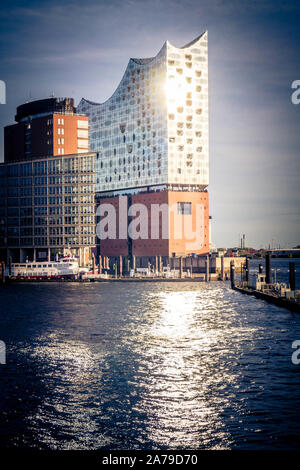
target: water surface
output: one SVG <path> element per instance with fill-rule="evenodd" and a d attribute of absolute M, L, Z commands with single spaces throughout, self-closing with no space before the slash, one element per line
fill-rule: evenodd
<path fill-rule="evenodd" d="M 292 342 L 300 337 L 300 316 L 254 298 L 231 291 L 228 283 L 111 283 L 95 284 L 60 284 L 52 283 L 8 285 L 0 291 L 0 338 L 7 343 L 7 365 L 0 365 L 0 438 L 1 446 L 53 449 L 255 449 L 298 448 L 300 443 L 300 408 L 299 377 L 300 367 L 292 364 Z"/>

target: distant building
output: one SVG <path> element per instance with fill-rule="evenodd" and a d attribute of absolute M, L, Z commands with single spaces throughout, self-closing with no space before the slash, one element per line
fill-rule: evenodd
<path fill-rule="evenodd" d="M 275 257 L 284 257 L 282 258 L 289 257 L 300 257 L 300 248 L 290 248 L 292 249 L 286 248 L 282 248 L 284 249 L 276 249 L 266 250 L 268 254 L 269 253 Z"/>
<path fill-rule="evenodd" d="M 71 98 L 49 98 L 23 104 L 17 108 L 17 113 L 14 120 L 18 123 L 4 127 L 4 161 L 9 162 L 40 158 L 46 156 L 83 153 L 88 151 L 88 117 L 78 115 L 74 106 L 74 100 Z"/>

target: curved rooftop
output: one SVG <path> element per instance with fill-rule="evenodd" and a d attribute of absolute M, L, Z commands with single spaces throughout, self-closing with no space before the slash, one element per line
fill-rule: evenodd
<path fill-rule="evenodd" d="M 48 98 L 25 103 L 17 107 L 17 113 L 15 117 L 15 121 L 18 122 L 31 116 L 44 113 L 53 113 L 57 112 L 62 113 L 72 112 L 75 113 L 76 109 L 74 105 L 74 98 L 65 97 L 63 98 Z"/>
<path fill-rule="evenodd" d="M 177 47 L 167 40 L 157 54 L 158 55 L 148 58 L 130 58 L 124 74 L 125 75 L 128 68 L 131 62 L 133 62 L 136 64 L 143 66 L 147 65 L 157 59 L 157 58 L 161 53 L 166 45 L 168 44 L 175 49 L 180 49 L 178 50 L 187 49 L 195 45 L 207 32 L 207 30 L 190 42 L 185 45 L 181 47 Z M 92 101 L 85 98 L 82 98 L 80 102 L 85 102 L 91 105 L 98 105 L 96 106 L 102 105 L 109 101 L 119 88 L 123 80 L 124 76 L 123 76 L 117 87 L 114 92 L 108 99 L 101 103 Z"/>

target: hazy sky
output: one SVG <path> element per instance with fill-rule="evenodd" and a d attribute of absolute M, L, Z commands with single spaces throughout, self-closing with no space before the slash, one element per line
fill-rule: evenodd
<path fill-rule="evenodd" d="M 1 2 L 0 21 L 0 79 L 7 83 L 7 105 L 0 105 L 1 145 L 0 160 L 3 159 L 3 126 L 13 122 L 16 106 L 27 100 L 48 97 L 52 91 L 57 96 L 73 96 L 78 104 L 82 96 L 95 101 L 104 101 L 112 94 L 120 81 L 130 57 L 149 57 L 157 54 L 166 39 L 178 47 L 183 46 L 207 29 L 209 37 L 210 129 L 210 212 L 212 216 L 212 240 L 218 247 L 237 245 L 239 234 L 245 232 L 247 244 L 258 247 L 270 244 L 290 246 L 300 244 L 299 209 L 300 106 L 291 104 L 291 82 L 300 78 L 300 1 L 186 0 L 144 0 L 76 1 L 5 1 Z"/>

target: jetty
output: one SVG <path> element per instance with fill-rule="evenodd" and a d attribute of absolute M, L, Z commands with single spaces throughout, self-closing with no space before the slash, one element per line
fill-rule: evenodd
<path fill-rule="evenodd" d="M 259 264 L 259 271 L 250 275 L 249 262 L 248 258 L 241 272 L 241 281 L 236 283 L 234 263 L 231 264 L 230 276 L 231 286 L 232 289 L 243 294 L 251 295 L 261 300 L 263 300 L 294 312 L 300 313 L 300 291 L 295 288 L 295 262 L 289 262 L 289 284 L 281 283 L 272 283 L 271 274 L 271 258 L 270 254 L 266 254 L 266 265 L 265 272 L 263 272 L 263 266 Z"/>

